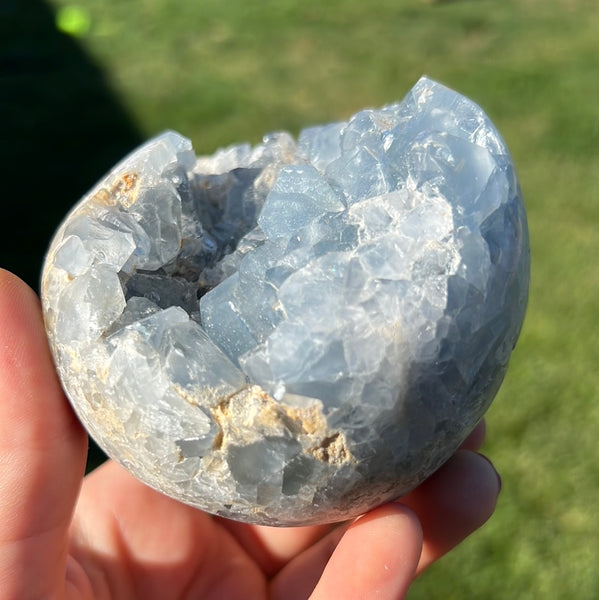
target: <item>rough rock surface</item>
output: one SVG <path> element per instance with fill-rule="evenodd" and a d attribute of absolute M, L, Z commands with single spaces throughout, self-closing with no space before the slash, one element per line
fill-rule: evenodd
<path fill-rule="evenodd" d="M 117 165 L 71 212 L 53 239 L 43 272 L 42 291 L 46 325 L 58 371 L 78 416 L 106 452 L 153 488 L 213 513 L 254 523 L 281 525 L 318 523 L 348 518 L 409 491 L 439 467 L 465 438 L 485 412 L 500 385 L 523 320 L 528 290 L 529 252 L 525 213 L 511 158 L 497 130 L 477 104 L 424 77 L 399 104 L 359 112 L 348 121 L 304 130 L 296 141 L 286 133 L 269 134 L 259 146 L 235 145 L 208 157 L 196 157 L 188 140 L 170 131 L 150 141 Z"/>

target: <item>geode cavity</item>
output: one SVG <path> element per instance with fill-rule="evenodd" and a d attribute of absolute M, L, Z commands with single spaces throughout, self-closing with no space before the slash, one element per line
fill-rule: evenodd
<path fill-rule="evenodd" d="M 436 470 L 455 450 L 483 415 L 500 385 L 523 320 L 528 290 L 529 254 L 526 220 L 513 164 L 501 136 L 480 108 L 464 97 L 423 77 L 400 104 L 359 112 L 348 121 L 304 130 L 296 143 L 288 133 L 269 134 L 259 146 L 239 145 L 197 158 L 188 140 L 170 131 L 148 142 L 115 167 L 71 212 L 53 239 L 45 264 L 42 287 L 46 325 L 58 371 L 77 414 L 105 451 L 147 484 L 182 501 L 217 514 L 249 522 L 274 525 L 309 524 L 346 519 L 408 492 Z"/>

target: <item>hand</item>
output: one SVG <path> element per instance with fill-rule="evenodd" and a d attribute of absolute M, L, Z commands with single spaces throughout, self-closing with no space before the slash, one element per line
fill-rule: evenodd
<path fill-rule="evenodd" d="M 486 521 L 493 512 L 500 485 L 491 463 L 476 452 L 484 437 L 484 425 L 479 426 L 453 458 L 420 487 L 399 502 L 383 505 L 349 524 L 281 529 L 246 525 L 216 518 L 163 496 L 140 483 L 111 460 L 83 479 L 88 439 L 61 391 L 47 345 L 39 304 L 34 292 L 14 276 L 0 269 L 0 600 L 115 598 L 119 599 L 285 599 L 402 599 L 415 576 Z"/>

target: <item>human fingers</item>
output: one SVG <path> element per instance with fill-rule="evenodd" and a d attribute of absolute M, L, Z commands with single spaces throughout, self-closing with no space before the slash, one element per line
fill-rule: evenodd
<path fill-rule="evenodd" d="M 33 291 L 14 275 L 0 269 L 0 587 L 5 597 L 26 599 L 30 598 L 57 597 L 64 584 L 68 529 L 85 466 L 87 438 L 65 399 L 55 372 L 45 335 L 39 302 Z"/>
<path fill-rule="evenodd" d="M 286 565 L 272 582 L 272 595 L 273 599 L 298 600 L 327 600 L 333 598 L 348 600 L 376 597 L 381 600 L 397 600 L 404 597 L 414 576 L 420 554 L 422 542 L 422 531 L 416 515 L 408 508 L 399 504 L 386 504 L 362 516 L 346 527 L 339 527 Z"/>
<path fill-rule="evenodd" d="M 467 450 L 459 450 L 446 464 L 412 492 L 400 500 L 401 504 L 408 506 L 414 510 L 421 522 L 424 536 L 422 552 L 417 572 L 421 572 L 428 566 L 461 542 L 465 538 L 485 523 L 494 511 L 501 485 L 499 476 L 488 459 L 477 453 Z"/>
<path fill-rule="evenodd" d="M 486 434 L 486 423 L 483 418 L 460 446 L 460 449 L 475 451 L 479 451 L 484 442 Z"/>
<path fill-rule="evenodd" d="M 293 558 L 311 546 L 332 529 L 335 525 L 324 525 L 304 527 L 285 527 L 281 528 L 250 525 L 226 519 L 219 519 L 221 525 L 231 533 L 248 554 L 252 556 L 267 577 L 272 577 L 286 564 Z"/>

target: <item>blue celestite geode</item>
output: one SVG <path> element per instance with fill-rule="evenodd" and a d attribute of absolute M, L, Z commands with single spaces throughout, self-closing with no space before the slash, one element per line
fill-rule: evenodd
<path fill-rule="evenodd" d="M 529 278 L 529 252 L 526 220 L 520 190 L 508 150 L 494 126 L 477 104 L 424 77 L 399 104 L 359 112 L 348 121 L 303 130 L 297 142 L 287 133 L 270 134 L 259 146 L 235 145 L 208 157 L 196 157 L 188 140 L 170 131 L 148 142 L 115 167 L 70 213 L 51 243 L 43 273 L 42 292 L 46 325 L 58 372 L 78 416 L 106 452 L 147 484 L 182 501 L 217 514 L 249 522 L 275 525 L 310 524 L 346 519 L 408 492 L 433 472 L 453 453 L 486 411 L 500 385 L 524 318 Z"/>

